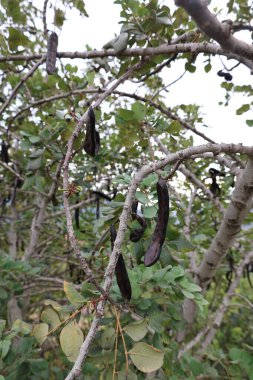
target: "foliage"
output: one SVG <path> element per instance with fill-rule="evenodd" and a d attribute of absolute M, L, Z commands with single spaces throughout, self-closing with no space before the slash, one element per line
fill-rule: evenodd
<path fill-rule="evenodd" d="M 92 158 L 83 150 L 85 127 L 74 141 L 69 174 L 71 188 L 63 188 L 61 167 L 74 129 L 91 104 L 107 89 L 112 80 L 116 80 L 141 59 L 134 55 L 123 54 L 126 48 L 156 48 L 189 33 L 190 42 L 201 42 L 209 40 L 196 30 L 196 25 L 184 10 L 159 1 L 115 0 L 121 8 L 121 33 L 106 44 L 103 49 L 118 57 L 94 57 L 77 66 L 73 59 L 69 64 L 62 58 L 57 60 L 56 73 L 47 76 L 43 62 L 29 77 L 25 78 L 39 59 L 35 56 L 46 53 L 47 40 L 42 23 L 42 9 L 28 0 L 1 0 L 0 17 L 3 26 L 0 36 L 1 57 L 24 55 L 27 59 L 1 59 L 0 135 L 1 147 L 0 183 L 1 223 L 0 244 L 0 380 L 44 379 L 59 380 L 67 376 L 96 315 L 98 304 L 103 298 L 71 248 L 62 197 L 68 197 L 75 219 L 74 230 L 81 256 L 86 260 L 97 282 L 103 284 L 105 271 L 111 252 L 109 229 L 112 222 L 117 226 L 134 176 L 140 168 L 162 157 L 161 144 L 174 153 L 192 146 L 194 133 L 205 123 L 197 104 L 181 104 L 169 109 L 162 89 L 166 88 L 162 70 L 172 70 L 174 62 L 184 61 L 185 71 L 198 76 L 198 67 L 202 65 L 206 73 L 212 70 L 213 56 L 206 53 L 202 62 L 197 61 L 197 53 L 183 52 L 172 55 L 154 54 L 127 81 L 137 89 L 126 94 L 116 89 L 94 110 L 101 144 L 98 154 Z M 138 186 L 135 196 L 139 203 L 138 212 L 148 224 L 139 242 L 130 242 L 130 232 L 139 227 L 138 220 L 129 219 L 122 250 L 132 288 L 132 300 L 124 302 L 115 279 L 110 294 L 111 302 L 107 301 L 101 325 L 90 348 L 82 372 L 87 380 L 98 379 L 139 380 L 146 379 L 146 373 L 154 372 L 154 379 L 169 380 L 208 378 L 253 379 L 252 333 L 249 327 L 252 323 L 251 266 L 246 268 L 237 288 L 231 297 L 231 307 L 224 316 L 222 325 L 209 346 L 202 348 L 197 344 L 177 358 L 183 346 L 178 338 L 181 332 L 187 330 L 187 323 L 183 316 L 185 301 L 189 300 L 197 306 L 197 318 L 187 334 L 187 343 L 206 327 L 209 315 L 213 317 L 222 303 L 241 260 L 251 249 L 253 215 L 248 213 L 237 242 L 221 264 L 205 295 L 196 283 L 192 266 L 193 256 L 199 266 L 223 219 L 214 198 L 209 199 L 204 189 L 208 189 L 211 181 L 209 168 L 214 166 L 224 174 L 218 180 L 221 191 L 217 200 L 221 207 L 227 207 L 233 190 L 234 173 L 211 157 L 201 157 L 184 162 L 186 168 L 203 183 L 203 188 L 197 188 L 190 212 L 190 224 L 186 221 L 190 200 L 197 185 L 189 176 L 185 179 L 172 163 L 146 176 Z M 158 208 L 156 185 L 159 175 L 169 180 L 170 214 L 166 237 L 159 262 L 147 269 L 143 264 L 143 257 L 149 246 L 155 226 Z M 59 35 L 70 12 L 76 9 L 84 18 L 88 16 L 83 1 L 63 0 L 53 7 L 55 29 Z M 221 85 L 225 92 L 226 105 L 235 92 L 248 96 L 237 108 L 237 116 L 246 113 L 251 109 L 252 86 L 235 86 L 224 80 Z M 227 8 L 237 23 L 249 23 L 252 11 L 245 1 L 233 0 L 227 2 Z M 236 166 L 239 158 L 246 162 L 245 155 L 230 158 Z M 92 191 L 102 191 L 110 200 L 100 198 Z M 245 123 L 252 128 L 253 121 L 249 118 Z"/>

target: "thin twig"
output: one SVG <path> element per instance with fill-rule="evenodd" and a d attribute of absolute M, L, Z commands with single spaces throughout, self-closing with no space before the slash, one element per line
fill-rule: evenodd
<path fill-rule="evenodd" d="M 11 102 L 12 100 L 16 95 L 21 86 L 29 79 L 43 62 L 44 62 L 45 58 L 43 56 L 29 71 L 21 80 L 15 87 L 11 94 L 4 103 L 0 109 L 0 115 L 1 115 Z"/>
<path fill-rule="evenodd" d="M 124 349 L 125 356 L 126 360 L 126 368 L 125 373 L 127 379 L 129 367 L 128 353 L 127 349 L 123 332 L 120 322 L 120 317 L 116 309 L 115 310 L 115 315 L 117 320 L 118 328 L 120 332 Z"/>
<path fill-rule="evenodd" d="M 43 11 L 43 25 L 44 35 L 47 35 L 48 30 L 47 27 L 46 15 L 47 9 L 48 0 L 44 0 Z"/>

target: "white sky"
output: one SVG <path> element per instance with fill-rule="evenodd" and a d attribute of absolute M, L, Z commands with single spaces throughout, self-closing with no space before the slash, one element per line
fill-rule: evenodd
<path fill-rule="evenodd" d="M 167 95 L 167 103 L 168 107 L 180 104 L 188 104 L 195 103 L 202 106 L 202 113 L 204 116 L 204 123 L 211 128 L 198 126 L 199 129 L 211 138 L 218 142 L 236 143 L 240 142 L 251 146 L 253 139 L 253 128 L 249 128 L 245 123 L 246 119 L 253 118 L 251 111 L 241 116 L 235 115 L 235 110 L 248 101 L 247 97 L 243 98 L 240 94 L 235 94 L 227 107 L 217 105 L 220 101 L 224 102 L 225 90 L 221 89 L 222 78 L 217 76 L 217 71 L 223 68 L 222 64 L 218 58 L 212 61 L 213 68 L 208 74 L 204 72 L 203 56 L 199 55 L 197 62 L 197 71 L 192 74 L 188 73 L 179 81 L 169 88 L 169 92 Z M 81 18 L 78 13 L 74 10 L 68 13 L 68 20 L 64 22 L 64 27 L 59 36 L 59 51 L 80 51 L 85 50 L 85 45 L 87 44 L 99 50 L 103 45 L 119 33 L 121 26 L 117 23 L 120 19 L 120 6 L 113 3 L 113 0 L 85 0 L 85 6 L 90 18 Z M 233 78 L 233 82 L 237 85 L 247 85 L 252 83 L 252 76 L 247 68 L 241 66 L 232 72 Z M 177 61 L 171 68 L 164 70 L 165 83 L 169 84 L 184 72 L 184 67 Z M 221 58 L 228 68 L 234 66 L 234 62 Z M 173 0 L 168 0 L 163 2 L 170 6 L 174 4 Z M 201 138 L 196 138 L 195 143 L 199 144 L 204 142 Z M 221 3 L 216 0 L 211 3 L 216 5 Z M 36 3 L 44 4 L 42 0 L 36 0 Z M 48 25 L 52 31 L 54 25 Z M 225 19 L 228 15 L 223 15 Z M 239 38 L 244 38 L 244 34 Z"/>

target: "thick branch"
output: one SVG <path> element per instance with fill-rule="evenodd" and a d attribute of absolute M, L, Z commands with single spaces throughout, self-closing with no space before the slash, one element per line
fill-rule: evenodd
<path fill-rule="evenodd" d="M 177 53 L 182 53 L 189 52 L 195 54 L 204 53 L 218 55 L 223 55 L 230 59 L 234 59 L 242 63 L 252 71 L 253 71 L 253 64 L 251 59 L 246 59 L 243 55 L 239 54 L 235 54 L 223 49 L 218 45 L 205 42 L 206 43 L 187 43 L 168 45 L 163 45 L 156 48 L 137 48 L 127 49 L 121 53 L 115 53 L 114 49 L 102 50 L 97 50 L 82 52 L 61 52 L 57 53 L 57 58 L 67 58 L 74 59 L 78 58 L 82 59 L 86 59 L 110 57 L 150 57 L 158 55 L 167 55 Z M 18 55 L 0 56 L 0 62 L 15 61 L 28 61 L 40 59 L 43 57 L 46 58 L 46 54 L 34 54 L 30 55 Z"/>
<path fill-rule="evenodd" d="M 234 37 L 231 33 L 232 23 L 220 23 L 215 14 L 211 13 L 207 7 L 207 3 L 206 0 L 175 0 L 175 4 L 184 8 L 189 15 L 193 18 L 199 28 L 209 37 L 213 39 L 219 43 L 223 49 L 238 55 L 252 60 L 253 56 L 253 46 Z"/>
<path fill-rule="evenodd" d="M 240 232 L 241 226 L 252 205 L 253 185 L 253 159 L 249 158 L 245 168 L 237 179 L 235 187 L 231 197 L 231 202 L 226 212 L 222 223 L 217 233 L 198 270 L 198 280 L 201 287 L 205 289 L 215 275 L 216 271 L 227 252 L 228 248 L 232 245 L 236 235 Z"/>

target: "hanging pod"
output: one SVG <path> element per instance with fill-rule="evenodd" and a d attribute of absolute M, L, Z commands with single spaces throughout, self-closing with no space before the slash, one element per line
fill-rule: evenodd
<path fill-rule="evenodd" d="M 117 261 L 115 269 L 115 273 L 118 286 L 120 290 L 121 294 L 125 299 L 129 300 L 131 299 L 132 291 L 131 286 L 126 267 L 124 259 L 122 254 L 120 254 Z M 114 224 L 113 223 L 110 227 L 111 247 L 113 251 L 114 244 L 117 234 Z"/>
<path fill-rule="evenodd" d="M 58 37 L 56 33 L 54 32 L 52 33 L 51 33 L 48 39 L 47 49 L 46 66 L 46 70 L 49 75 L 51 75 L 55 72 L 56 66 L 56 61 L 58 42 Z"/>
<path fill-rule="evenodd" d="M 160 256 L 162 247 L 165 240 L 169 216 L 169 195 L 167 185 L 165 180 L 160 177 L 157 183 L 158 207 L 159 207 L 156 226 L 152 238 L 151 243 L 144 257 L 144 263 L 146 267 L 151 266 L 157 262 Z"/>
<path fill-rule="evenodd" d="M 147 226 L 147 224 L 144 218 L 137 214 L 138 202 L 139 201 L 134 201 L 132 205 L 132 218 L 133 220 L 137 220 L 141 227 L 142 228 L 138 228 L 130 232 L 130 241 L 134 242 L 138 242 L 140 240 L 144 233 Z"/>
<path fill-rule="evenodd" d="M 100 147 L 100 139 L 99 134 L 96 130 L 95 125 L 96 120 L 95 119 L 95 115 L 92 106 L 90 106 L 88 110 L 88 117 L 86 125 L 86 133 L 84 145 L 84 149 L 86 153 L 93 157 L 97 155 Z"/>

